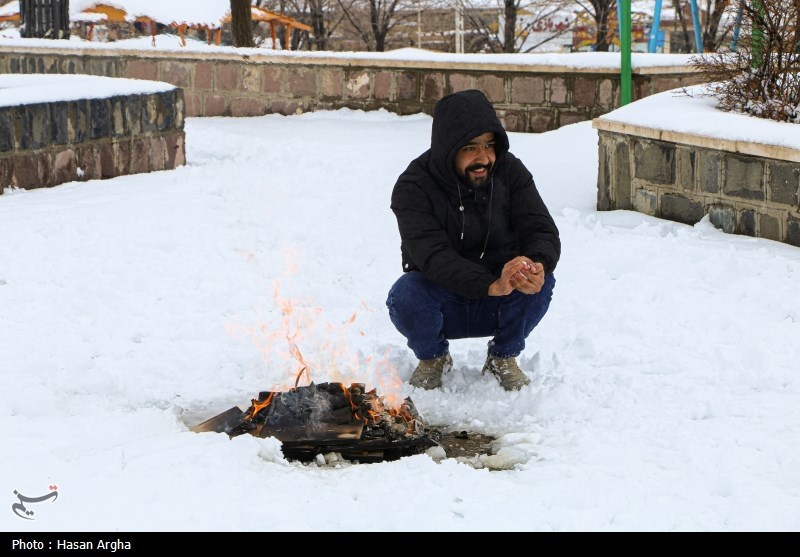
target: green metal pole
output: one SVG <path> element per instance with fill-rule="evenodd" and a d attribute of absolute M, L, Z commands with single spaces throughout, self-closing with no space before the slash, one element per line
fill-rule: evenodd
<path fill-rule="evenodd" d="M 751 63 L 751 67 L 756 68 L 760 68 L 764 61 L 764 33 L 759 21 L 764 15 L 764 10 L 763 6 L 759 0 L 754 0 L 753 4 L 755 16 L 752 25 L 752 42 Z"/>
<path fill-rule="evenodd" d="M 632 41 L 631 28 L 632 24 L 631 13 L 631 0 L 616 0 L 622 4 L 620 27 L 621 57 L 621 105 L 623 106 L 632 102 L 632 81 L 631 58 L 631 45 Z"/>

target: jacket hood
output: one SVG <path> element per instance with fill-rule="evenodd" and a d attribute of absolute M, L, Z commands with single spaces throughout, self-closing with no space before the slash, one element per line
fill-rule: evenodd
<path fill-rule="evenodd" d="M 431 141 L 431 171 L 438 178 L 448 184 L 457 184 L 458 178 L 453 166 L 454 159 L 458 150 L 474 138 L 489 131 L 495 134 L 495 151 L 498 163 L 507 152 L 509 148 L 508 136 L 497 116 L 494 108 L 485 95 L 480 90 L 466 90 L 445 96 L 438 101 L 434 108 Z"/>

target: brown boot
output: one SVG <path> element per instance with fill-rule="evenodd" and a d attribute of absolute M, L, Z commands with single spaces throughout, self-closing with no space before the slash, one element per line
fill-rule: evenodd
<path fill-rule="evenodd" d="M 415 387 L 420 387 L 429 390 L 442 387 L 442 375 L 452 369 L 452 359 L 449 353 L 446 353 L 441 356 L 433 359 L 421 360 L 409 380 L 409 384 Z"/>
<path fill-rule="evenodd" d="M 530 383 L 529 379 L 519 367 L 514 357 L 503 358 L 501 357 L 494 357 L 489 355 L 483 368 L 483 373 L 491 373 L 496 377 L 500 384 L 505 390 L 510 391 L 518 390 Z"/>

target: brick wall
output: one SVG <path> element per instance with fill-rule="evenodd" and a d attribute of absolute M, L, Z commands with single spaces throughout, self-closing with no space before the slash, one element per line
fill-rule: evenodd
<path fill-rule="evenodd" d="M 673 132 L 668 140 L 654 139 L 646 129 L 636 129 L 613 122 L 598 120 L 593 124 L 599 131 L 598 210 L 627 209 L 687 224 L 695 224 L 707 214 L 714 225 L 726 232 L 765 238 L 800 246 L 800 151 L 767 145 L 717 139 L 705 141 L 701 138 Z"/>
<path fill-rule="evenodd" d="M 580 121 L 590 120 L 619 106 L 619 68 L 577 68 L 562 66 L 538 66 L 508 63 L 402 60 L 362 57 L 336 57 L 334 53 L 296 53 L 245 55 L 230 53 L 212 53 L 91 49 L 76 50 L 38 47 L 0 47 L 0 73 L 77 73 L 154 80 L 170 83 L 185 90 L 186 116 L 253 116 L 274 113 L 286 115 L 315 110 L 347 108 L 365 110 L 385 109 L 396 114 L 431 113 L 435 102 L 444 94 L 470 88 L 482 89 L 495 105 L 508 131 L 542 132 Z M 633 95 L 635 99 L 696 82 L 700 79 L 689 66 L 635 69 Z"/>
<path fill-rule="evenodd" d="M 65 101 L 53 103 L 36 103 L 13 106 L 0 106 L 0 194 L 5 187 L 32 188 L 52 186 L 75 180 L 104 179 L 122 175 L 170 169 L 185 164 L 184 103 L 182 90 L 172 89 L 161 93 L 121 95 L 106 98 Z"/>

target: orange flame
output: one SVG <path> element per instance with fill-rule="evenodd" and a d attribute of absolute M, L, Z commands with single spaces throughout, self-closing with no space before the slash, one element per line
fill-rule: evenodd
<path fill-rule="evenodd" d="M 251 400 L 253 410 L 249 415 L 245 417 L 245 420 L 253 420 L 256 416 L 262 409 L 267 407 L 271 403 L 274 396 L 274 392 L 270 392 L 268 396 L 264 401 L 260 402 L 254 399 Z"/>

